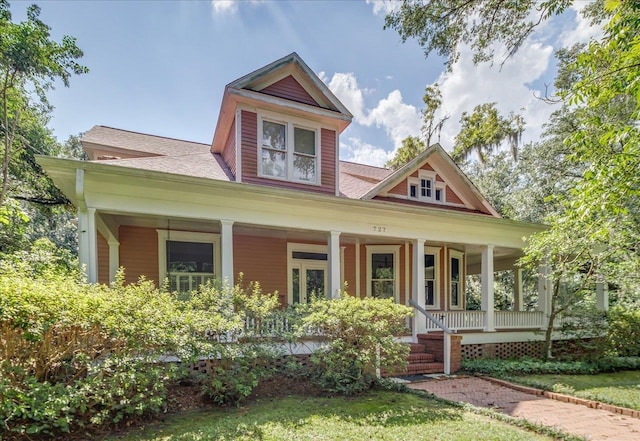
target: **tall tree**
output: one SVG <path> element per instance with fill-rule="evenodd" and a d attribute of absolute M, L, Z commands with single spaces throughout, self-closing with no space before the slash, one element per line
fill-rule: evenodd
<path fill-rule="evenodd" d="M 427 86 L 423 97 L 424 107 L 421 111 L 423 121 L 421 137 L 410 136 L 403 140 L 401 146 L 397 151 L 394 157 L 384 165 L 395 170 L 399 168 L 416 157 L 421 153 L 437 139 L 436 143 L 440 141 L 440 134 L 444 124 L 449 119 L 448 115 L 438 117 L 438 111 L 442 104 L 442 96 L 438 84 L 434 83 L 433 85 Z"/>
<path fill-rule="evenodd" d="M 524 130 L 524 120 L 522 116 L 511 113 L 508 118 L 501 116 L 496 107 L 496 103 L 485 103 L 475 107 L 472 113 L 463 112 L 460 119 L 461 127 L 460 131 L 456 138 L 452 158 L 457 162 L 461 162 L 475 152 L 483 165 L 486 161 L 486 155 L 499 147 L 504 141 L 508 141 L 513 158 L 517 160 L 517 148 Z"/>
<path fill-rule="evenodd" d="M 385 28 L 395 29 L 404 41 L 414 37 L 423 48 L 427 57 L 432 51 L 445 58 L 448 69 L 459 59 L 461 46 L 465 43 L 471 47 L 474 63 L 492 61 L 495 57 L 496 43 L 505 50 L 501 57 L 503 62 L 517 51 L 526 39 L 538 25 L 552 16 L 560 14 L 572 4 L 574 0 L 523 0 L 507 2 L 500 0 L 403 0 L 400 7 L 388 14 L 385 19 Z"/>
<path fill-rule="evenodd" d="M 50 34 L 51 29 L 39 19 L 40 9 L 37 5 L 30 5 L 27 10 L 27 20 L 19 23 L 13 23 L 7 0 L 0 0 L 0 137 L 2 138 L 1 165 L 0 206 L 6 198 L 11 177 L 11 167 L 31 145 L 29 133 L 35 122 L 50 111 L 45 92 L 53 87 L 54 81 L 59 80 L 68 87 L 71 75 L 86 73 L 88 69 L 76 62 L 83 54 L 72 37 L 64 36 L 60 42 L 53 40 Z"/>

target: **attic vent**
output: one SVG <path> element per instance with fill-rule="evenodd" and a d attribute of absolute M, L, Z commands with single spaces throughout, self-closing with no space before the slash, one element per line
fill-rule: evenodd
<path fill-rule="evenodd" d="M 108 155 L 102 155 L 97 157 L 97 160 L 115 160 L 120 159 L 122 158 L 118 156 Z"/>

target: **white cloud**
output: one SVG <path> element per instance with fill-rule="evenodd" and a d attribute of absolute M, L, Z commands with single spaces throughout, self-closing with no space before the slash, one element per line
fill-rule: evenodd
<path fill-rule="evenodd" d="M 377 127 L 383 127 L 388 135 L 393 141 L 396 148 L 401 145 L 402 140 L 408 136 L 420 134 L 421 124 L 420 111 L 415 106 L 404 103 L 400 90 L 394 90 L 384 99 L 380 100 L 377 106 L 369 112 L 366 122 L 370 125 L 375 123 Z"/>
<path fill-rule="evenodd" d="M 576 27 L 574 28 L 563 32 L 560 36 L 560 41 L 563 47 L 570 47 L 577 43 L 586 43 L 593 39 L 599 39 L 603 34 L 603 29 L 601 24 L 595 25 L 591 25 L 591 19 L 583 17 L 582 10 L 590 4 L 587 2 L 576 2 L 570 7 L 576 11 L 574 22 Z"/>
<path fill-rule="evenodd" d="M 376 15 L 386 15 L 391 12 L 399 8 L 402 3 L 402 0 L 366 0 L 366 4 L 373 4 L 373 13 Z"/>
<path fill-rule="evenodd" d="M 212 4 L 214 13 L 219 14 L 228 14 L 226 13 L 232 14 L 238 11 L 238 0 L 212 0 Z"/>
<path fill-rule="evenodd" d="M 544 91 L 534 89 L 528 85 L 541 77 L 547 69 L 553 53 L 553 47 L 528 39 L 513 57 L 506 61 L 501 69 L 486 63 L 474 65 L 469 48 L 463 48 L 460 59 L 453 67 L 451 72 L 443 72 L 437 80 L 440 85 L 443 101 L 441 114 L 450 116 L 443 129 L 441 142 L 444 148 L 450 151 L 454 144 L 454 139 L 460 128 L 459 119 L 463 112 L 471 112 L 476 105 L 488 102 L 496 102 L 500 112 L 505 115 L 512 111 L 523 114 L 526 122 L 525 132 L 523 137 L 525 141 L 539 138 L 541 126 L 546 121 L 554 108 L 538 99 L 537 96 L 543 95 Z"/>
<path fill-rule="evenodd" d="M 419 134 L 421 126 L 420 111 L 415 106 L 404 103 L 400 90 L 392 90 L 387 97 L 379 101 L 373 109 L 366 109 L 365 98 L 371 91 L 359 87 L 356 77 L 353 73 L 334 73 L 330 81 L 325 73 L 321 72 L 319 76 L 354 116 L 354 123 L 367 127 L 375 126 L 379 128 L 383 128 L 395 148 L 401 145 L 401 141 L 408 136 Z"/>
<path fill-rule="evenodd" d="M 340 159 L 342 160 L 365 164 L 382 167 L 388 161 L 393 158 L 394 152 L 389 152 L 382 148 L 371 145 L 360 140 L 359 138 L 353 137 L 349 138 L 347 143 L 342 142 L 340 146 Z"/>
<path fill-rule="evenodd" d="M 364 103 L 363 90 L 358 85 L 356 77 L 353 73 L 334 73 L 333 77 L 329 80 L 325 73 L 321 72 L 319 76 L 322 81 L 326 83 L 329 88 L 347 108 L 353 114 L 355 121 L 362 124 L 366 119 L 364 113 Z"/>

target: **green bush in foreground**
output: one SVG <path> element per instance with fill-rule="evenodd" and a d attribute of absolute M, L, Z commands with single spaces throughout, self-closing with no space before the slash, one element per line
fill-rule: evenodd
<path fill-rule="evenodd" d="M 359 299 L 345 294 L 336 299 L 318 299 L 307 305 L 301 305 L 298 311 L 302 313 L 302 319 L 298 330 L 300 336 L 318 334 L 325 340 L 323 345 L 310 356 L 314 369 L 313 377 L 319 386 L 329 392 L 351 395 L 370 388 L 376 379 L 376 368 L 391 370 L 405 367 L 409 350 L 408 346 L 395 340 L 394 336 L 399 335 L 406 331 L 406 319 L 412 315 L 412 310 L 405 306 L 397 304 L 391 299 L 379 299 L 371 298 Z"/>

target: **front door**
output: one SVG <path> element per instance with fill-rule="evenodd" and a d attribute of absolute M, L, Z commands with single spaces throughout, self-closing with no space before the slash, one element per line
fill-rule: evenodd
<path fill-rule="evenodd" d="M 297 262 L 292 265 L 292 279 L 293 303 L 308 303 L 314 297 L 326 297 L 325 287 L 327 282 L 327 265 L 326 261 L 315 261 L 307 260 L 303 262 Z"/>

